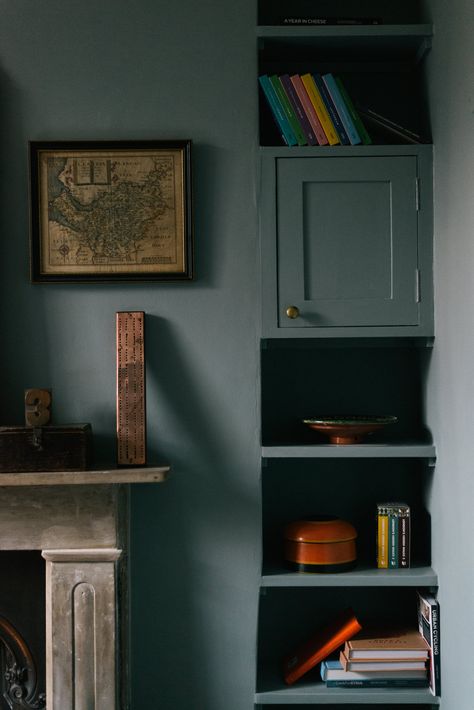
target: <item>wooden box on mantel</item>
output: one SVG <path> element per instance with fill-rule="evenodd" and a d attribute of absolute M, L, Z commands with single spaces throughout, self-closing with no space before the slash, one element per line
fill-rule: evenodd
<path fill-rule="evenodd" d="M 22 426 L 0 426 L 0 473 L 10 472 L 61 471 L 87 470 L 91 464 L 92 433 L 91 424 L 62 425 L 48 425 L 40 427 Z"/>

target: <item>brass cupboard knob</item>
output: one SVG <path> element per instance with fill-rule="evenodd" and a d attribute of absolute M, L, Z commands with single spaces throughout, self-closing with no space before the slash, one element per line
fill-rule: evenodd
<path fill-rule="evenodd" d="M 299 317 L 300 313 L 298 307 L 294 306 L 291 306 L 287 307 L 286 312 L 287 317 L 291 319 L 295 319 Z"/>

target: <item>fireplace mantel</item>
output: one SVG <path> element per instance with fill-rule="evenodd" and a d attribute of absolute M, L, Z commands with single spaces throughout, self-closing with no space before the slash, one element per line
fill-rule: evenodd
<path fill-rule="evenodd" d="M 148 466 L 146 467 L 124 468 L 111 468 L 96 470 L 39 472 L 8 472 L 0 474 L 0 487 L 34 486 L 77 485 L 90 484 L 94 485 L 138 483 L 159 483 L 165 481 L 170 470 L 170 466 Z"/>
<path fill-rule="evenodd" d="M 129 483 L 163 483 L 168 476 L 169 466 L 140 468 L 112 468 L 74 472 L 64 471 L 0 474 L 0 550 L 39 550 L 46 561 L 46 680 L 47 710 L 124 710 L 127 706 L 127 625 L 128 513 Z"/>

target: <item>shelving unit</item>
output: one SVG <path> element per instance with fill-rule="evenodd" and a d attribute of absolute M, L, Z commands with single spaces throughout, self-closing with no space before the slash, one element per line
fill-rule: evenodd
<path fill-rule="evenodd" d="M 291 687 L 285 686 L 280 673 L 281 659 L 340 609 L 351 605 L 362 620 L 416 623 L 416 588 L 437 590 L 438 576 L 431 564 L 429 492 L 437 451 L 425 426 L 424 383 L 433 344 L 432 241 L 432 145 L 398 145 L 370 131 L 373 145 L 285 147 L 262 94 L 260 93 L 262 326 L 261 371 L 262 467 L 262 565 L 258 633 L 256 707 L 341 705 L 437 707 L 441 702 L 426 689 L 328 689 L 313 671 Z M 433 27 L 423 22 L 414 3 L 364 2 L 356 9 L 362 16 L 387 15 L 382 25 L 283 26 L 271 23 L 285 16 L 352 16 L 355 8 L 343 0 L 336 3 L 295 1 L 289 10 L 284 0 L 259 0 L 258 75 L 331 71 L 341 76 L 351 97 L 413 130 L 429 136 L 429 118 L 423 91 L 423 62 L 432 45 Z M 287 571 L 283 555 L 282 532 L 287 522 L 329 512 L 353 523 L 358 531 L 358 561 L 353 571 L 335 574 L 304 574 Z M 406 500 L 412 508 L 414 526 L 411 569 L 379 570 L 375 562 L 375 504 L 380 500 Z M 358 445 L 334 446 L 301 424 L 306 416 L 359 414 L 397 414 L 399 422 Z M 400 231 L 413 258 L 397 257 L 398 209 L 404 224 Z M 387 311 L 385 301 L 399 298 L 405 304 Z M 296 305 L 297 319 L 286 317 L 286 308 Z M 387 199 L 386 215 L 373 209 Z M 360 295 L 367 281 L 373 292 Z M 340 292 L 327 295 L 335 282 Z M 380 173 L 380 187 L 370 193 Z M 328 292 L 320 293 L 325 278 Z"/>

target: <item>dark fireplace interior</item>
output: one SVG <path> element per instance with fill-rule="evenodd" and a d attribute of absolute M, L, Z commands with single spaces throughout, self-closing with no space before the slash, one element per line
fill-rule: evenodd
<path fill-rule="evenodd" d="M 40 709 L 45 707 L 45 664 L 46 660 L 45 647 L 45 563 L 39 551 L 5 551 L 0 553 L 1 576 L 0 597 L 0 710 Z"/>

